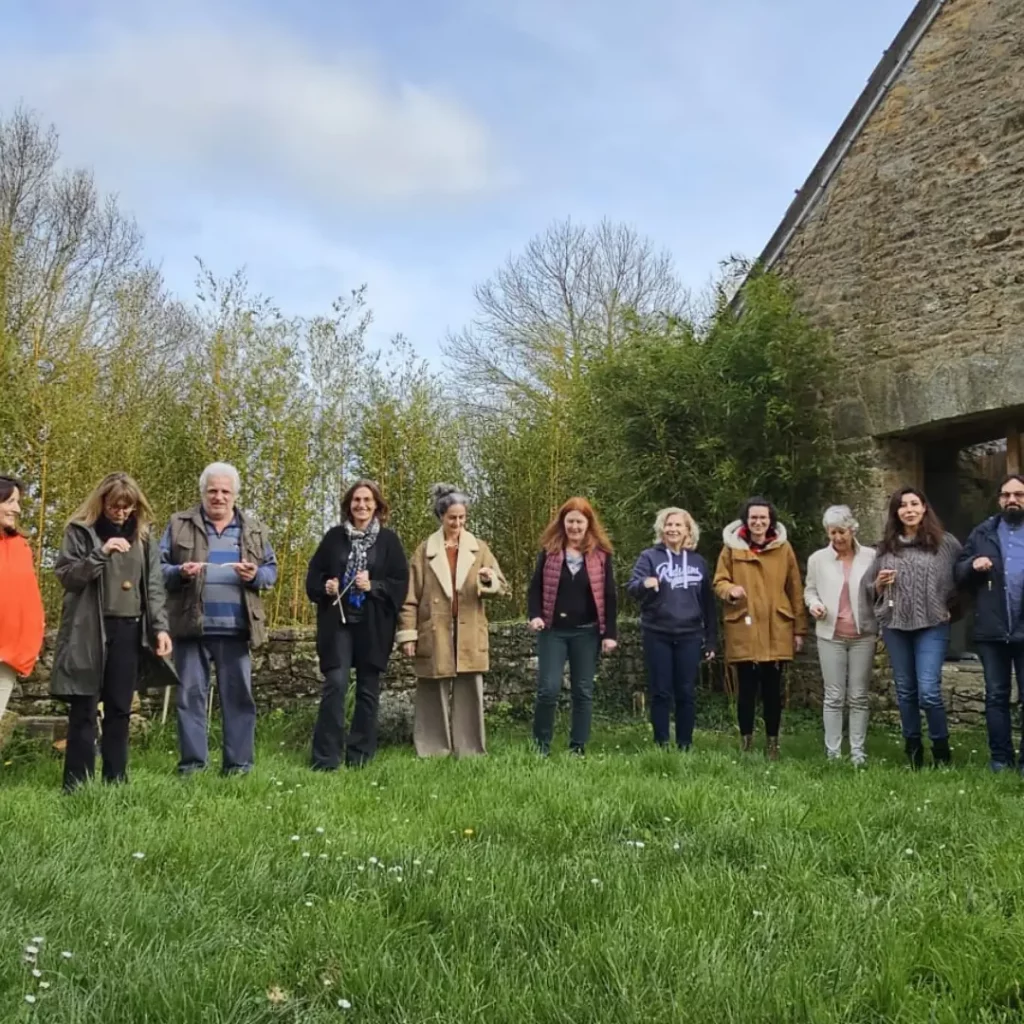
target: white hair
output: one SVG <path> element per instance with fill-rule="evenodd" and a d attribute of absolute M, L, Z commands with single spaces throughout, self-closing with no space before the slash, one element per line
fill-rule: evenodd
<path fill-rule="evenodd" d="M 860 526 L 849 506 L 845 505 L 834 505 L 827 508 L 823 516 L 823 525 L 826 530 L 833 528 L 846 529 L 855 534 Z"/>
<path fill-rule="evenodd" d="M 664 529 L 668 518 L 673 515 L 680 515 L 684 522 L 684 526 L 689 535 L 683 546 L 689 549 L 695 549 L 699 540 L 700 532 L 698 525 L 690 514 L 686 510 L 676 507 L 668 507 L 660 510 L 657 514 L 654 523 L 654 531 L 656 542 L 661 543 L 663 539 Z"/>
<path fill-rule="evenodd" d="M 214 477 L 227 477 L 231 480 L 234 497 L 238 497 L 240 493 L 240 476 L 236 468 L 230 464 L 223 462 L 215 462 L 208 465 L 202 472 L 199 479 L 200 497 L 205 497 L 207 486 L 210 479 Z"/>

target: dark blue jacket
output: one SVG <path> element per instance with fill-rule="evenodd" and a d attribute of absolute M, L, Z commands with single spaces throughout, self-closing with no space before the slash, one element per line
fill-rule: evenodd
<path fill-rule="evenodd" d="M 974 640 L 978 642 L 1024 642 L 1024 615 L 1018 615 L 1016 623 L 1009 623 L 1009 607 L 1002 553 L 999 542 L 998 529 L 1001 517 L 996 515 L 983 522 L 972 531 L 955 565 L 955 579 L 959 586 L 975 594 Z M 981 573 L 974 570 L 972 563 L 977 557 L 988 557 L 992 563 L 991 572 Z"/>
<path fill-rule="evenodd" d="M 674 555 L 664 543 L 642 551 L 635 565 L 626 590 L 641 604 L 641 628 L 673 635 L 701 635 L 705 652 L 717 650 L 717 611 L 712 586 L 711 573 L 703 557 L 690 549 Z M 655 576 L 659 581 L 658 591 L 643 587 L 644 579 Z"/>

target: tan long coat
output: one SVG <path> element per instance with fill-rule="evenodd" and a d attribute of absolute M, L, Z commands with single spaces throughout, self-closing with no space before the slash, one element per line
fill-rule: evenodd
<path fill-rule="evenodd" d="M 724 546 L 719 557 L 713 583 L 716 594 L 724 603 L 724 629 L 727 663 L 791 661 L 794 655 L 794 636 L 807 633 L 807 619 L 799 568 L 795 554 L 787 540 L 784 525 L 776 524 L 777 537 L 760 554 L 753 552 L 739 534 L 740 522 L 736 521 L 723 530 Z M 744 588 L 747 596 L 736 603 L 728 600 L 728 592 L 736 585 Z"/>
<path fill-rule="evenodd" d="M 464 530 L 460 536 L 455 584 L 458 595 L 458 651 L 453 651 L 452 578 L 444 544 L 443 531 L 439 530 L 418 546 L 410 562 L 410 580 L 408 594 L 400 615 L 396 643 L 401 644 L 412 641 L 416 643 L 414 670 L 419 679 L 445 679 L 460 674 L 482 673 L 489 671 L 489 634 L 484 598 L 505 594 L 507 585 L 496 560 L 486 543 Z M 477 575 L 483 566 L 492 569 L 491 584 L 485 584 Z"/>

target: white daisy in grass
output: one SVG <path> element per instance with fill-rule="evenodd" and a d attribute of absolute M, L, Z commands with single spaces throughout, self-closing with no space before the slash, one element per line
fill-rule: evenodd
<path fill-rule="evenodd" d="M 338 1008 L 346 1011 L 352 1008 L 352 1003 L 346 999 L 342 998 L 337 1001 Z"/>
<path fill-rule="evenodd" d="M 291 835 L 290 840 L 292 842 L 299 842 L 301 838 L 300 835 Z"/>
<path fill-rule="evenodd" d="M 360 873 L 365 871 L 365 865 L 360 864 L 358 866 L 357 864 L 357 869 Z"/>
<path fill-rule="evenodd" d="M 602 883 L 600 879 L 595 877 L 590 879 L 590 884 L 596 887 L 600 887 Z"/>
<path fill-rule="evenodd" d="M 753 916 L 756 918 L 762 917 L 764 913 L 760 910 L 756 909 L 754 910 L 753 911 Z"/>
<path fill-rule="evenodd" d="M 308 851 L 302 851 L 302 857 L 307 860 L 310 856 L 310 852 Z"/>
<path fill-rule="evenodd" d="M 70 951 L 64 950 L 66 951 L 62 951 L 61 955 L 65 960 L 69 960 L 73 958 L 73 953 Z"/>
<path fill-rule="evenodd" d="M 38 946 L 34 944 L 25 946 L 24 951 L 26 955 L 36 956 L 39 952 Z"/>
<path fill-rule="evenodd" d="M 42 977 L 42 971 L 37 968 L 33 968 L 31 973 L 34 978 L 38 979 Z"/>
<path fill-rule="evenodd" d="M 324 835 L 325 831 L 324 827 L 320 827 L 318 826 L 315 830 L 317 834 Z"/>
<path fill-rule="evenodd" d="M 907 848 L 904 850 L 904 854 L 909 857 L 914 855 L 915 851 L 911 848 Z"/>
<path fill-rule="evenodd" d="M 379 859 L 374 856 L 372 856 L 368 859 L 368 863 L 375 866 L 379 863 Z"/>
<path fill-rule="evenodd" d="M 32 943 L 38 946 L 42 946 L 45 942 L 45 939 L 42 937 L 33 937 L 31 940 Z"/>
<path fill-rule="evenodd" d="M 140 851 L 132 854 L 133 859 L 141 861 L 141 860 L 145 859 L 145 853 Z"/>
<path fill-rule="evenodd" d="M 40 989 L 45 990 L 50 988 L 50 982 L 46 981 L 40 981 L 39 986 Z"/>
<path fill-rule="evenodd" d="M 413 861 L 413 865 L 416 866 L 420 866 L 423 862 L 419 859 L 414 859 Z"/>
<path fill-rule="evenodd" d="M 25 994 L 24 999 L 26 1003 L 31 1004 L 35 1004 L 36 1000 L 36 996 L 30 993 L 29 994 Z"/>

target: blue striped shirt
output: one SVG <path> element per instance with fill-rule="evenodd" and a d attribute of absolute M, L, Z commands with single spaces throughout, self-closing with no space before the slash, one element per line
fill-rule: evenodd
<path fill-rule="evenodd" d="M 230 635 L 247 634 L 249 629 L 243 591 L 244 584 L 233 566 L 243 560 L 241 549 L 241 521 L 237 511 L 222 533 L 217 532 L 216 528 L 203 511 L 202 516 L 206 529 L 209 546 L 209 552 L 203 588 L 203 635 Z"/>

